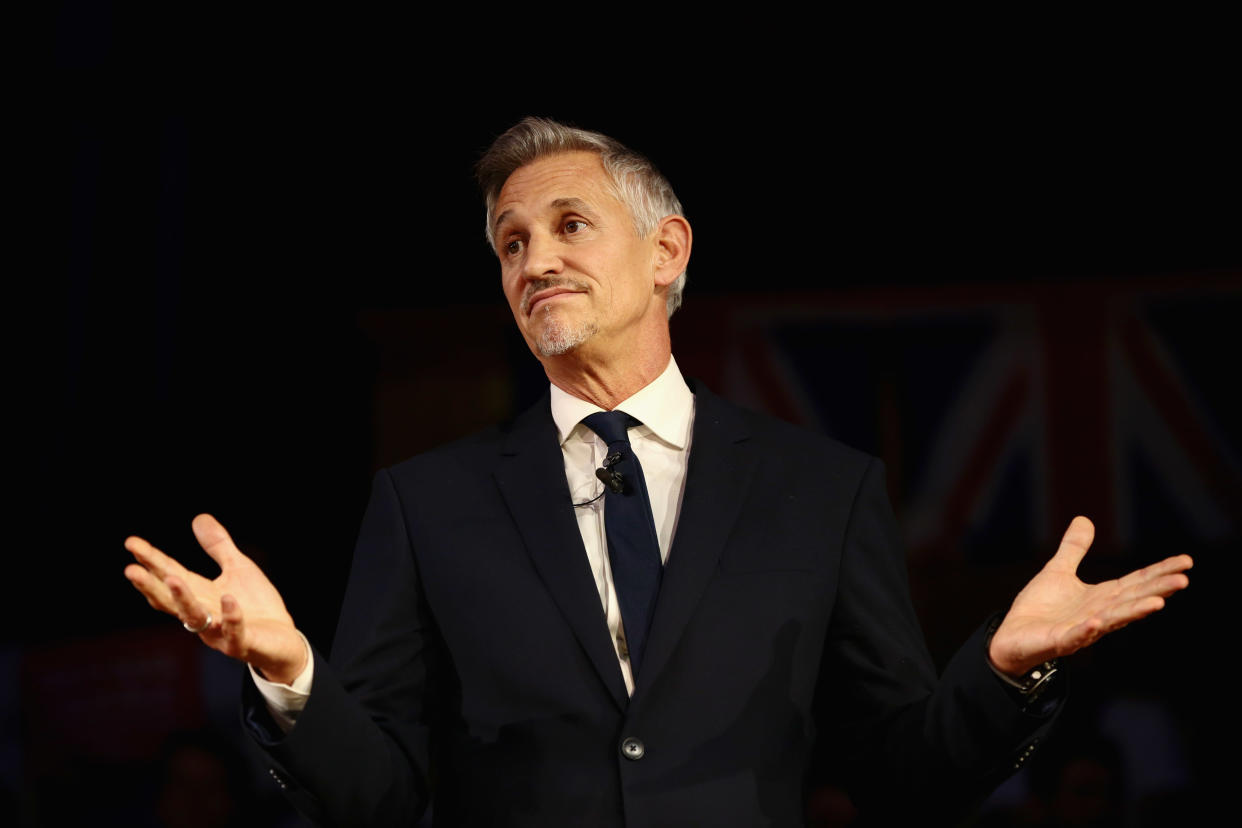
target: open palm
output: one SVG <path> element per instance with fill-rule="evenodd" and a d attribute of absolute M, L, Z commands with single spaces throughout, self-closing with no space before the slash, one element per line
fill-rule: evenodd
<path fill-rule="evenodd" d="M 203 549 L 220 567 L 221 573 L 212 580 L 191 571 L 140 537 L 129 537 L 124 544 L 139 562 L 126 567 L 125 575 L 154 608 L 174 616 L 211 647 L 231 657 L 252 664 L 273 681 L 290 682 L 305 664 L 305 647 L 278 592 L 263 572 L 246 556 L 240 552 L 222 525 L 208 514 L 195 517 L 191 528 Z"/>
<path fill-rule="evenodd" d="M 1019 593 L 992 639 L 988 655 L 999 670 L 1011 675 L 1021 675 L 1044 661 L 1070 654 L 1094 642 L 1104 635 L 1161 609 L 1169 595 L 1186 587 L 1189 582 L 1185 572 L 1194 564 L 1188 555 L 1173 556 L 1117 579 L 1095 584 L 1086 584 L 1076 576 L 1077 569 L 1094 538 L 1094 526 L 1087 518 L 1079 516 L 1071 522 L 1056 553 L 1036 576 Z"/>

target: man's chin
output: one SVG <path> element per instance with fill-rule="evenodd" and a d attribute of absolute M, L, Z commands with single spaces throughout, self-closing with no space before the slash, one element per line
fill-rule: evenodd
<path fill-rule="evenodd" d="M 559 357 L 574 351 L 588 341 L 598 330 L 598 326 L 593 322 L 583 322 L 575 325 L 565 324 L 557 320 L 549 320 L 533 341 L 536 353 L 541 357 Z"/>

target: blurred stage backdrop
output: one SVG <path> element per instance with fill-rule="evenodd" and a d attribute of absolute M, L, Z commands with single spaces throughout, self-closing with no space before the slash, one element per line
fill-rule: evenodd
<path fill-rule="evenodd" d="M 685 304 L 672 323 L 679 365 L 726 397 L 836 437 L 887 461 L 891 496 L 907 535 L 913 594 L 933 652 L 942 661 L 985 615 L 1004 606 L 1051 552 L 1072 515 L 1092 516 L 1099 536 L 1082 574 L 1103 579 L 1180 551 L 1197 556 L 1190 589 L 1161 613 L 1071 660 L 1072 696 L 1055 744 L 991 801 L 980 825 L 1048 824 L 1070 812 L 1146 826 L 1177 812 L 1185 825 L 1223 790 L 1221 712 L 1231 704 L 1218 654 L 1242 530 L 1242 409 L 1236 397 L 1242 307 L 1238 154 L 1224 127 L 1227 105 L 1194 79 L 1158 90 L 1146 83 L 994 74 L 966 66 L 839 68 L 671 73 L 658 80 L 607 76 L 578 64 L 529 66 L 499 51 L 468 72 L 421 58 L 418 46 L 373 23 L 318 21 L 308 31 L 246 30 L 230 21 L 139 21 L 108 6 L 66 7 L 57 23 L 57 85 L 46 148 L 55 294 L 33 361 L 45 386 L 31 504 L 37 535 L 15 560 L 0 655 L 0 823 L 18 825 L 301 825 L 240 743 L 235 702 L 242 672 L 148 607 L 123 579 L 125 535 L 139 533 L 203 571 L 211 565 L 188 531 L 194 513 L 212 511 L 272 576 L 308 637 L 328 648 L 371 475 L 378 468 L 511 415 L 540 395 L 545 379 L 511 326 L 470 170 L 489 140 L 524 114 L 543 114 L 609 133 L 650 155 L 675 184 L 696 234 Z M 811 794 L 812 824 L 849 824 L 850 808 L 830 787 Z"/>

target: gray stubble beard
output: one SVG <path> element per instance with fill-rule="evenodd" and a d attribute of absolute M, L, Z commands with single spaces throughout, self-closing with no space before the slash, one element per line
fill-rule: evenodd
<path fill-rule="evenodd" d="M 544 326 L 535 343 L 539 354 L 544 357 L 562 356 L 580 346 L 598 332 L 598 324 L 593 320 L 584 320 L 576 324 L 567 324 L 552 313 L 553 308 L 546 308 L 545 313 Z"/>

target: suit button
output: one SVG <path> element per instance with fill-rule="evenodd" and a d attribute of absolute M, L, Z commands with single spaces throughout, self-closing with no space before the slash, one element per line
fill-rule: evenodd
<path fill-rule="evenodd" d="M 642 759 L 645 754 L 645 745 L 641 740 L 635 737 L 626 737 L 621 744 L 621 749 L 624 756 L 628 759 L 636 761 Z"/>

